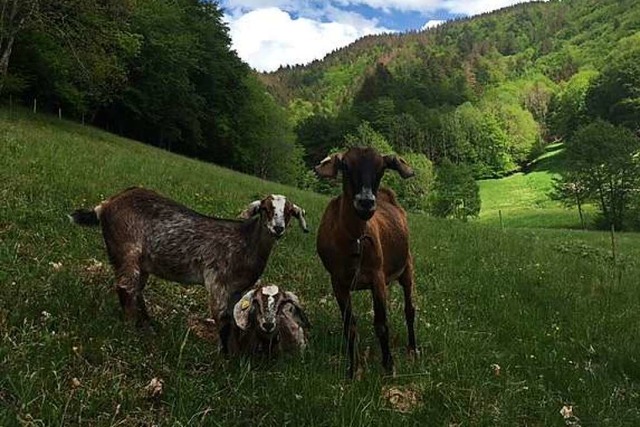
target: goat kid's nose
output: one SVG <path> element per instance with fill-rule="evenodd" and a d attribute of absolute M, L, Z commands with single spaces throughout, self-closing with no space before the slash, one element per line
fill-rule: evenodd
<path fill-rule="evenodd" d="M 263 325 L 263 329 L 267 332 L 272 332 L 275 328 L 275 324 L 272 322 L 264 322 Z"/>
<path fill-rule="evenodd" d="M 276 225 L 275 227 L 274 225 L 274 230 L 277 235 L 281 235 L 284 232 L 285 228 L 284 226 Z"/>

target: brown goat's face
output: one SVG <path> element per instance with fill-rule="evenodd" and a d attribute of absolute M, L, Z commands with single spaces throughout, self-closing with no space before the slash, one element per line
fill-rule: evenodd
<path fill-rule="evenodd" d="M 240 215 L 241 218 L 247 219 L 255 215 L 260 214 L 262 223 L 274 237 L 279 238 L 283 235 L 292 217 L 297 218 L 304 232 L 308 232 L 305 217 L 305 211 L 298 206 L 288 201 L 285 196 L 279 195 L 271 195 L 259 201 L 252 202 Z"/>
<path fill-rule="evenodd" d="M 255 328 L 257 332 L 266 337 L 274 336 L 280 328 L 287 326 L 282 323 L 292 322 L 304 327 L 308 327 L 308 322 L 296 296 L 290 292 L 281 292 L 277 285 L 267 285 L 246 293 L 239 302 L 235 305 L 233 313 L 235 322 L 241 329 L 246 330 L 250 328 Z"/>
<path fill-rule="evenodd" d="M 364 220 L 370 219 L 375 212 L 377 192 L 382 178 L 386 169 L 393 169 L 398 171 L 403 178 L 413 177 L 413 172 L 407 163 L 402 159 L 392 155 L 382 156 L 375 149 L 368 147 L 354 147 L 344 153 L 340 153 L 326 158 L 315 169 L 318 174 L 323 177 L 335 177 L 340 170 L 343 175 L 343 193 L 353 200 L 353 206 L 358 217 Z"/>

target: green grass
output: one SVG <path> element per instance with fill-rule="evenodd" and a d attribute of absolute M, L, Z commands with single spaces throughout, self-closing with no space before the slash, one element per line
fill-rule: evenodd
<path fill-rule="evenodd" d="M 551 199 L 549 195 L 552 189 L 552 179 L 561 169 L 563 152 L 561 143 L 547 146 L 546 152 L 533 162 L 530 173 L 517 173 L 505 178 L 479 181 L 481 201 L 480 223 L 490 225 L 500 225 L 500 211 L 502 215 L 504 227 L 541 228 L 581 228 L 580 220 L 577 208 L 568 209 L 559 202 Z M 596 213 L 593 207 L 587 205 L 585 217 L 587 222 L 593 219 Z"/>
<path fill-rule="evenodd" d="M 328 199 L 177 156 L 75 124 L 24 114 L 10 118 L 0 109 L 0 425 L 105 425 L 303 425 L 564 426 L 559 410 L 571 403 L 583 426 L 635 426 L 640 421 L 640 342 L 636 338 L 640 321 L 640 236 L 633 234 L 619 234 L 615 267 L 608 234 L 566 230 L 506 229 L 411 216 L 412 244 L 416 267 L 418 316 L 416 329 L 423 357 L 412 363 L 403 355 L 406 341 L 399 287 L 393 286 L 390 299 L 391 341 L 399 375 L 385 378 L 379 365 L 379 351 L 372 327 L 370 295 L 364 291 L 355 295 L 365 372 L 362 381 L 345 381 L 338 311 L 330 290 L 329 279 L 316 256 L 314 231 Z M 134 184 L 151 187 L 203 212 L 232 217 L 257 196 L 274 192 L 283 193 L 307 210 L 312 233 L 304 235 L 293 227 L 275 248 L 264 278 L 298 293 L 313 324 L 309 351 L 303 356 L 271 360 L 223 359 L 214 345 L 189 328 L 189 318 L 206 316 L 205 294 L 201 287 L 183 287 L 153 278 L 145 291 L 151 314 L 157 322 L 155 333 L 144 333 L 123 321 L 108 269 L 95 268 L 93 258 L 107 265 L 100 232 L 71 225 L 64 215 L 75 207 L 92 205 L 108 195 Z M 420 402 L 406 415 L 394 410 L 384 397 L 384 387 L 414 390 Z M 144 388 L 154 376 L 164 380 L 164 392 L 158 399 L 149 398 Z M 495 374 L 492 364 L 500 365 L 500 375 Z"/>

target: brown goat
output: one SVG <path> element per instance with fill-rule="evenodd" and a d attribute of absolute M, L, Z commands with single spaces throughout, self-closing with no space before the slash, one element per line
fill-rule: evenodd
<path fill-rule="evenodd" d="M 205 216 L 150 190 L 139 188 L 130 188 L 101 203 L 92 210 L 80 209 L 70 215 L 72 221 L 80 225 L 101 226 L 108 254 L 116 276 L 116 289 L 126 316 L 146 325 L 149 320 L 142 293 L 149 274 L 184 284 L 204 284 L 208 291 L 210 314 L 220 326 L 220 341 L 225 352 L 231 314 L 230 309 L 245 291 L 253 286 L 264 271 L 271 251 L 277 239 L 282 236 L 292 216 L 297 218 L 303 230 L 307 232 L 304 210 L 288 201 L 284 196 L 272 195 L 251 203 L 241 215 L 242 220 L 228 220 Z"/>
<path fill-rule="evenodd" d="M 331 200 L 325 211 L 318 230 L 317 241 L 317 251 L 325 267 L 331 276 L 333 291 L 342 313 L 344 333 L 348 346 L 349 362 L 348 375 L 352 378 L 358 367 L 356 344 L 357 336 L 356 323 L 352 313 L 351 294 L 353 290 L 371 289 L 373 299 L 375 332 L 379 340 L 382 353 L 382 364 L 388 374 L 394 372 L 393 360 L 389 347 L 389 333 L 387 323 L 387 286 L 396 278 L 404 290 L 405 314 L 408 333 L 408 351 L 415 355 L 416 345 L 414 326 L 415 310 L 412 298 L 414 287 L 412 258 L 409 249 L 406 213 L 396 200 L 394 192 L 386 188 L 378 189 L 385 170 L 390 169 L 397 170 L 403 179 L 413 176 L 413 171 L 403 159 L 395 156 L 382 156 L 372 148 L 358 147 L 326 158 L 314 169 L 320 177 L 335 178 L 340 170 L 343 177 L 342 194 Z"/>

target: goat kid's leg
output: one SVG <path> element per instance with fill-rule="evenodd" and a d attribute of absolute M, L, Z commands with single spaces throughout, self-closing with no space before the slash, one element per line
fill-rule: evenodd
<path fill-rule="evenodd" d="M 399 282 L 403 289 L 404 295 L 404 307 L 408 338 L 408 352 L 410 357 L 414 357 L 418 355 L 416 342 L 414 325 L 415 319 L 415 307 L 413 301 L 414 284 L 413 271 L 413 265 L 410 259 L 409 262 L 405 270 L 399 278 Z"/>
<path fill-rule="evenodd" d="M 393 359 L 390 351 L 389 340 L 389 329 L 387 323 L 386 301 L 387 297 L 386 284 L 382 277 L 378 277 L 373 283 L 372 290 L 374 314 L 374 328 L 380 344 L 382 356 L 382 364 L 387 374 L 395 374 Z"/>
<path fill-rule="evenodd" d="M 348 286 L 342 286 L 333 279 L 333 286 L 334 294 L 339 306 L 342 315 L 343 325 L 343 331 L 344 337 L 347 343 L 347 348 L 349 360 L 349 364 L 347 372 L 347 376 L 352 379 L 357 371 L 358 367 L 358 356 L 356 347 L 357 341 L 356 321 L 352 313 L 351 294 Z"/>

